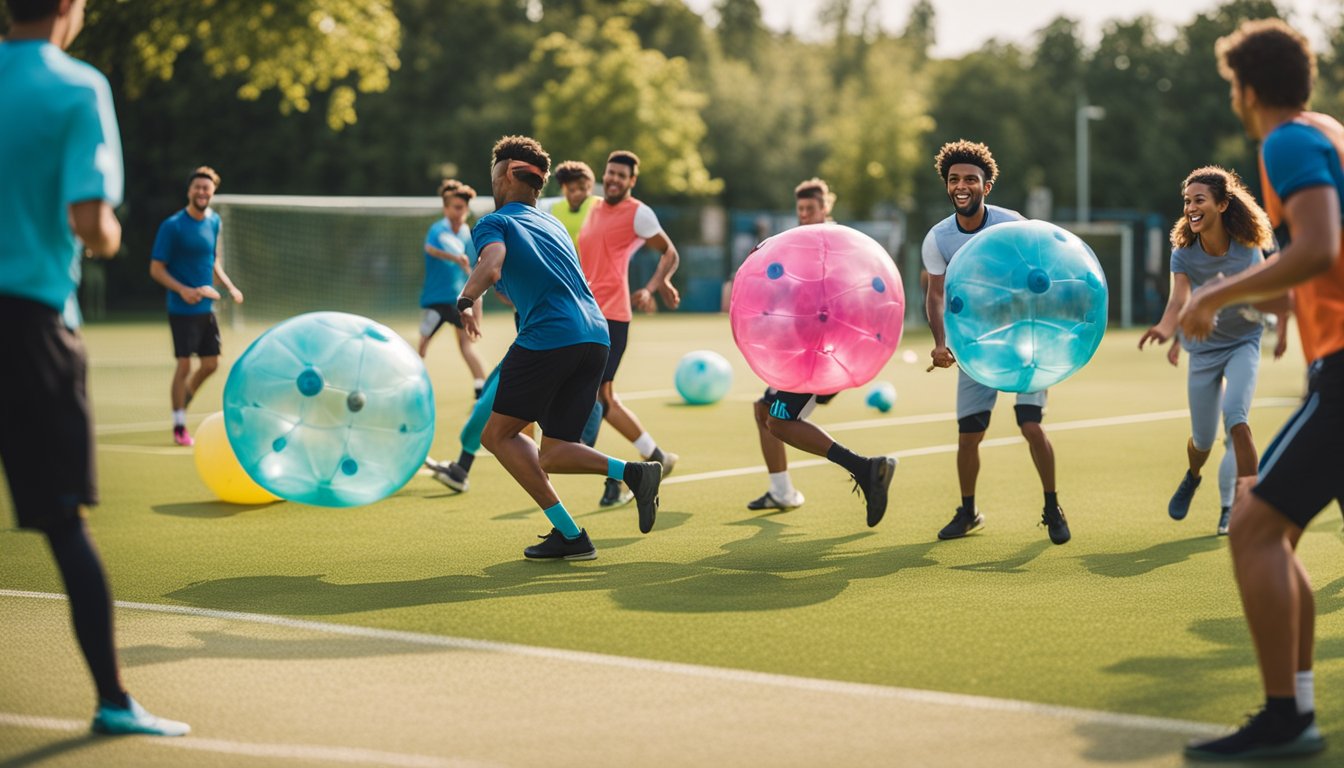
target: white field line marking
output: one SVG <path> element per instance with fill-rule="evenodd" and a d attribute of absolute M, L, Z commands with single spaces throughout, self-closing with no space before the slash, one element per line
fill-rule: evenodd
<path fill-rule="evenodd" d="M 141 743 L 199 751 L 255 757 L 275 758 L 386 766 L 397 768 L 485 768 L 493 764 L 462 760 L 352 748 L 240 742 L 217 739 L 208 739 L 188 736 L 184 738 L 144 737 Z M 90 729 L 90 721 L 27 716 L 19 714 L 0 712 L 0 725 L 27 729 L 84 732 Z"/>
<path fill-rule="evenodd" d="M 597 653 L 320 622 L 260 614 L 124 601 L 115 601 L 118 608 L 277 626 L 322 633 L 406 643 L 416 645 L 496 653 L 657 673 L 831 694 L 895 700 L 969 709 L 1041 715 L 1126 728 L 1191 735 L 1216 735 L 1226 732 L 1227 728 L 1207 723 L 1119 713 L 982 696 L 821 679 L 619 656 Z M 0 589 L 0 597 L 65 600 L 65 594 Z"/>
<path fill-rule="evenodd" d="M 1112 426 L 1119 426 L 1189 417 L 1189 410 L 1182 409 L 1045 424 L 1047 433 Z M 818 425 L 829 431 L 841 431 L 933 422 L 945 419 L 954 420 L 955 413 L 941 413 L 835 423 Z M 669 485 L 763 473 L 766 469 L 763 464 L 677 476 L 663 480 L 662 485 Z M 901 450 L 884 454 L 897 459 L 956 452 L 957 444 L 953 443 Z M 1293 398 L 1264 398 L 1252 401 L 1253 407 L 1296 407 L 1300 401 Z M 1019 444 L 1026 441 L 1019 436 L 982 440 L 981 447 L 996 447 Z M 831 461 L 821 458 L 789 462 L 789 468 L 796 469 L 828 465 Z"/>

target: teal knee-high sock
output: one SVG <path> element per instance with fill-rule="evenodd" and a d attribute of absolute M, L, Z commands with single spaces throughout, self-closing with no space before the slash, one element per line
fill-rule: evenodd
<path fill-rule="evenodd" d="M 610 457 L 607 458 L 608 463 L 607 478 L 617 480 L 623 480 L 626 462 Z"/>
<path fill-rule="evenodd" d="M 574 539 L 578 537 L 581 531 L 577 524 L 567 511 L 561 501 L 549 508 L 545 509 L 544 513 L 556 529 L 560 531 L 566 539 Z"/>

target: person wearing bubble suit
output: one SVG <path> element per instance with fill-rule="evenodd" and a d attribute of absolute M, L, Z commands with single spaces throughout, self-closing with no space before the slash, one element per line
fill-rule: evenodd
<path fill-rule="evenodd" d="M 425 273 L 419 305 L 424 311 L 419 331 L 418 353 L 422 359 L 426 356 L 431 339 L 445 323 L 454 326 L 460 352 L 472 375 L 474 396 L 480 398 L 485 376 L 483 364 L 474 344 L 466 335 L 454 303 L 475 261 L 476 253 L 467 219 L 470 201 L 477 195 L 474 189 L 455 179 L 446 179 L 439 186 L 438 193 L 443 202 L 443 218 L 433 223 L 427 231 L 424 247 Z"/>
<path fill-rule="evenodd" d="M 1289 290 L 1309 373 L 1308 394 L 1262 455 L 1256 484 L 1234 499 L 1229 536 L 1233 569 L 1257 658 L 1265 697 L 1263 708 L 1230 736 L 1190 743 L 1184 753 L 1196 759 L 1230 761 L 1319 753 L 1326 745 L 1315 720 L 1313 664 L 1316 608 L 1309 577 L 1295 550 L 1305 528 L 1332 500 L 1344 504 L 1344 267 L 1344 229 L 1341 225 L 1341 203 L 1344 199 L 1344 125 L 1330 116 L 1308 111 L 1316 70 L 1316 60 L 1306 37 L 1278 19 L 1243 22 L 1236 31 L 1218 40 L 1215 48 L 1220 74 L 1230 82 L 1231 107 L 1253 139 L 1259 139 L 1262 191 L 1271 224 L 1287 226 L 1281 252 L 1261 264 L 1209 284 L 1193 295 L 1177 319 L 1185 338 L 1211 338 L 1221 307 L 1276 298 Z"/>
<path fill-rule="evenodd" d="M 86 389 L 87 355 L 78 329 L 81 323 L 76 294 L 82 254 L 111 258 L 120 250 L 122 230 L 113 209 L 122 202 L 124 178 L 120 135 L 109 83 L 102 73 L 64 53 L 83 27 L 84 0 L 6 0 L 12 26 L 0 49 L 0 202 L 8 224 L 0 229 L 0 351 L 6 366 L 0 377 L 0 454 L 18 527 L 44 535 L 67 593 L 74 633 L 96 689 L 97 702 L 91 730 L 98 733 L 182 736 L 191 730 L 187 724 L 157 717 L 143 709 L 123 687 L 115 646 L 113 604 L 106 573 L 86 523 L 87 507 L 98 503 L 92 416 Z M 21 642 L 12 628 L 6 634 L 7 648 Z M 66 653 L 59 645 L 46 651 L 53 659 Z M 29 753 L 35 759 L 54 754 L 49 748 Z"/>
<path fill-rule="evenodd" d="M 1221 510 L 1216 532 L 1226 536 L 1235 488 L 1254 478 L 1258 456 L 1248 421 L 1259 365 L 1262 327 L 1260 312 L 1247 304 L 1221 310 L 1215 332 L 1206 340 L 1181 340 L 1189 354 L 1188 394 L 1192 431 L 1186 447 L 1189 466 L 1168 505 L 1168 514 L 1177 521 L 1185 518 L 1202 479 L 1200 473 L 1213 447 L 1220 410 L 1231 450 L 1225 453 L 1219 475 Z M 1235 274 L 1263 261 L 1263 251 L 1273 246 L 1271 223 L 1236 174 L 1214 165 L 1193 170 L 1182 183 L 1184 214 L 1171 229 L 1171 296 L 1161 320 L 1140 336 L 1139 350 L 1151 341 L 1161 344 L 1174 337 L 1178 314 L 1195 290 L 1219 276 Z M 1279 339 L 1285 340 L 1282 318 L 1279 324 Z M 1282 355 L 1284 347 L 1281 343 L 1275 357 Z"/>
<path fill-rule="evenodd" d="M 213 309 L 214 301 L 221 296 L 212 284 L 216 278 L 222 283 L 236 303 L 243 303 L 243 294 L 230 280 L 217 256 L 221 221 L 218 215 L 209 205 L 220 183 L 220 176 L 211 167 L 199 166 L 188 179 L 187 206 L 160 224 L 153 246 L 149 270 L 152 278 L 167 289 L 167 308 L 176 364 L 170 388 L 174 442 L 188 447 L 194 443 L 186 428 L 186 408 L 205 380 L 217 370 L 221 346 L 219 328 Z M 199 357 L 199 365 L 193 373 L 191 366 L 191 356 Z"/>
<path fill-rule="evenodd" d="M 762 453 L 769 476 L 769 488 L 763 495 L 749 502 L 747 508 L 754 511 L 773 509 L 787 510 L 801 506 L 805 500 L 803 494 L 794 487 L 789 476 L 785 443 L 772 433 L 769 427 L 770 410 L 781 397 L 779 390 L 768 387 L 762 397 L 752 404 Z M 799 226 L 829 222 L 835 198 L 826 182 L 818 177 L 799 183 L 794 192 Z M 790 412 L 796 411 L 804 420 L 816 405 L 829 403 L 836 395 L 790 395 L 784 392 L 784 397 L 802 397 L 801 403 L 793 403 Z"/>
<path fill-rule="evenodd" d="M 662 465 L 664 474 L 670 474 L 678 458 L 677 454 L 663 451 L 643 427 L 635 413 L 623 403 L 614 391 L 614 379 L 625 353 L 633 308 L 648 314 L 657 310 L 656 293 L 670 311 L 680 305 L 680 294 L 670 281 L 679 264 L 678 250 L 661 226 L 653 209 L 631 195 L 638 179 L 639 158 L 633 151 L 617 150 L 609 154 L 603 176 L 603 197 L 594 202 L 579 232 L 578 247 L 584 274 L 610 328 L 611 347 L 599 392 L 599 400 L 606 421 L 633 445 L 641 456 Z M 646 285 L 632 293 L 629 289 L 629 264 L 634 253 L 645 245 L 661 254 L 654 273 Z M 617 506 L 628 502 L 631 496 L 609 477 L 599 503 L 603 506 Z"/>
<path fill-rule="evenodd" d="M 518 336 L 501 362 L 494 407 L 481 435 L 483 443 L 541 508 L 553 527 L 540 543 L 523 550 L 529 559 L 593 559 L 597 552 L 586 532 L 575 523 L 550 482 L 549 474 L 600 474 L 626 483 L 634 492 L 641 532 L 648 533 L 655 524 L 662 467 L 656 462 L 622 462 L 579 442 L 597 397 L 610 343 L 606 322 L 583 276 L 577 254 L 561 222 L 535 207 L 550 170 L 550 157 L 536 140 L 522 136 L 505 136 L 492 149 L 492 189 L 498 208 L 478 221 L 475 232 L 480 257 L 457 302 L 467 331 L 474 339 L 481 336 L 480 319 L 473 307 L 486 289 L 497 284 L 511 300 L 519 314 Z M 521 431 L 536 422 L 543 432 L 540 448 Z"/>
<path fill-rule="evenodd" d="M 1018 212 L 992 205 L 985 201 L 998 177 L 998 167 L 988 147 L 981 143 L 960 140 L 942 145 L 933 164 L 946 185 L 946 192 L 954 208 L 954 213 L 931 228 L 922 244 L 922 258 L 930 279 L 925 299 L 926 312 L 934 340 L 930 370 L 950 367 L 957 362 L 947 345 L 946 327 L 943 319 L 946 271 L 955 254 L 977 233 L 996 224 L 1024 220 Z M 944 540 L 963 537 L 983 525 L 983 517 L 975 505 L 975 489 L 980 466 L 979 447 L 987 429 L 999 391 L 979 383 L 959 369 L 956 408 L 959 432 L 957 465 L 962 501 L 950 522 L 937 535 Z M 1062 544 L 1072 538 L 1067 521 L 1056 497 L 1054 450 L 1042 427 L 1047 392 L 1017 393 L 1015 408 L 1017 423 L 1027 442 L 1045 494 L 1042 520 L 1053 543 Z"/>

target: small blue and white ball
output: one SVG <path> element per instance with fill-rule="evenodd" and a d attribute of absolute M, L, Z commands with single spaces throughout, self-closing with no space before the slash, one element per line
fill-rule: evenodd
<path fill-rule="evenodd" d="M 705 405 L 717 402 L 727 393 L 731 386 L 733 377 L 732 367 L 722 355 L 708 350 L 700 350 L 688 353 L 682 357 L 677 366 L 674 379 L 675 387 L 686 403 L 693 405 Z"/>

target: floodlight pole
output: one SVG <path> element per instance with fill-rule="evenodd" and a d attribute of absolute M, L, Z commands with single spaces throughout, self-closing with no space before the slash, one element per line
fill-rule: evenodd
<path fill-rule="evenodd" d="M 1077 178 L 1077 220 L 1082 223 L 1087 223 L 1090 218 L 1090 171 L 1089 166 L 1090 159 L 1088 121 L 1104 119 L 1105 108 L 1088 104 L 1086 94 L 1080 92 L 1077 99 L 1076 118 Z"/>

